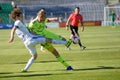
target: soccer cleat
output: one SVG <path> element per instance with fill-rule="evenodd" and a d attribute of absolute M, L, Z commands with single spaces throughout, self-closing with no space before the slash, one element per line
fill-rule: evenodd
<path fill-rule="evenodd" d="M 70 51 L 72 49 L 69 47 L 67 47 L 66 50 Z"/>
<path fill-rule="evenodd" d="M 70 66 L 68 66 L 66 70 L 72 70 L 74 69 Z"/>
<path fill-rule="evenodd" d="M 65 44 L 67 48 L 71 45 L 72 41 L 73 40 L 69 39 L 66 44 Z"/>
<path fill-rule="evenodd" d="M 23 69 L 21 72 L 26 72 L 28 71 Z"/>
<path fill-rule="evenodd" d="M 87 47 L 84 46 L 79 47 L 83 50 Z"/>

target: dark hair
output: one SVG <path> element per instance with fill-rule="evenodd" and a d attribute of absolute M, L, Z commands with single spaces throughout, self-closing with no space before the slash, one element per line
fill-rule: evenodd
<path fill-rule="evenodd" d="M 46 11 L 46 9 L 44 8 L 42 8 L 40 9 Z"/>
<path fill-rule="evenodd" d="M 2 10 L 2 7 L 0 5 L 0 10 Z"/>
<path fill-rule="evenodd" d="M 17 4 L 16 6 L 15 4 L 14 9 L 17 8 Z"/>
<path fill-rule="evenodd" d="M 81 9 L 79 7 L 75 7 L 75 9 Z"/>
<path fill-rule="evenodd" d="M 21 17 L 19 16 L 23 13 L 19 10 L 21 9 L 15 8 L 11 13 L 11 15 L 10 15 L 12 19 L 15 19 L 17 17 Z"/>

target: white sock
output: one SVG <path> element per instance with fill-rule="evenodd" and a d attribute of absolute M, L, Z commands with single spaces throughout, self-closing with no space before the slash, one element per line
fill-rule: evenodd
<path fill-rule="evenodd" d="M 35 58 L 31 57 L 26 65 L 24 69 L 25 70 L 27 71 L 34 61 L 34 59 Z"/>
<path fill-rule="evenodd" d="M 66 41 L 62 40 L 54 40 L 53 38 L 52 43 L 57 44 L 66 44 Z"/>
<path fill-rule="evenodd" d="M 43 46 L 41 46 L 40 50 L 42 50 L 40 51 L 44 50 Z"/>

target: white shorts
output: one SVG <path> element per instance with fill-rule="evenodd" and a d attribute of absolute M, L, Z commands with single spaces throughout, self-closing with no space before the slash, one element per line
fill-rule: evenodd
<path fill-rule="evenodd" d="M 24 42 L 24 43 L 26 47 L 29 51 L 31 55 L 33 55 L 37 53 L 36 50 L 36 45 L 38 44 L 45 43 L 46 39 L 47 38 L 43 37 L 39 36 L 41 37 L 34 37 L 25 41 Z"/>

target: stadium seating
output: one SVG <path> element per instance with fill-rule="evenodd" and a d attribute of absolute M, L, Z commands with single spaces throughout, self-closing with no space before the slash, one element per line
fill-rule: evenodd
<path fill-rule="evenodd" d="M 20 8 L 23 12 L 25 16 L 26 21 L 29 21 L 36 16 L 37 12 L 42 8 L 45 8 L 47 12 L 47 17 L 62 17 L 65 22 L 66 20 L 70 14 L 71 13 L 73 12 L 74 8 L 78 6 L 79 8 L 80 6 L 81 13 L 83 16 L 85 21 L 102 21 L 103 19 L 104 12 L 104 8 L 105 4 L 98 0 L 58 0 L 60 1 L 56 0 L 39 0 L 41 1 L 37 0 L 35 1 L 33 0 L 29 0 L 25 1 L 17 2 L 16 3 Z"/>
<path fill-rule="evenodd" d="M 5 24 L 5 23 L 9 23 L 10 21 L 9 15 L 10 13 L 13 9 L 12 5 L 7 3 L 4 3 L 0 4 L 1 9 L 0 12 L 0 18 L 2 19 L 2 23 Z"/>
<path fill-rule="evenodd" d="M 22 10 L 25 11 L 25 16 L 26 14 L 25 18 L 28 19 L 29 19 L 30 15 L 31 17 L 35 17 L 37 12 L 42 8 L 44 7 L 45 8 L 47 12 L 47 16 L 50 17 L 61 17 L 62 15 L 63 18 L 67 17 L 68 19 L 68 17 L 73 11 L 76 6 L 80 7 L 81 13 L 83 16 L 85 21 L 97 21 L 95 20 L 99 21 L 103 20 L 103 17 L 102 17 L 104 14 L 103 15 L 104 11 L 104 7 L 105 5 L 104 4 L 100 4 L 96 3 L 92 4 L 88 3 L 90 4 L 78 4 L 66 5 L 68 6 L 64 5 L 52 5 L 50 6 L 46 5 L 42 6 L 28 7 L 21 7 Z M 52 16 L 51 14 L 52 12 Z"/>

